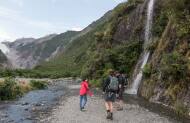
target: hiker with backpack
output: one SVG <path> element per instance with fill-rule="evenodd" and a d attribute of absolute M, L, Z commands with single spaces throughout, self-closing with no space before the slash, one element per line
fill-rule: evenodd
<path fill-rule="evenodd" d="M 80 93 L 79 91 L 80 97 L 80 110 L 83 111 L 84 111 L 84 108 L 87 102 L 87 95 L 88 93 L 91 97 L 93 95 L 89 88 L 89 83 L 87 79 L 83 79 L 82 83 L 81 81 Z"/>
<path fill-rule="evenodd" d="M 123 100 L 123 95 L 125 88 L 125 87 L 127 84 L 127 79 L 124 73 L 122 72 L 117 72 L 116 76 L 117 76 L 119 84 L 118 93 L 117 91 L 118 97 L 117 98 L 119 101 L 119 107 L 116 109 L 119 111 L 123 110 L 123 103 L 124 105 Z"/>
<path fill-rule="evenodd" d="M 118 80 L 115 75 L 114 71 L 111 70 L 109 73 L 110 74 L 107 78 L 103 83 L 103 90 L 105 98 L 105 106 L 107 111 L 107 115 L 106 118 L 112 120 L 113 120 L 113 102 L 115 102 L 116 94 L 118 90 Z"/>

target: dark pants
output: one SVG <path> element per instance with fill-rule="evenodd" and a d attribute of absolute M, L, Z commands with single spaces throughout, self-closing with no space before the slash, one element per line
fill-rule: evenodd
<path fill-rule="evenodd" d="M 86 94 L 84 95 L 80 95 L 80 109 L 83 109 L 87 102 L 87 95 Z"/>
<path fill-rule="evenodd" d="M 118 94 L 119 95 L 118 98 L 119 100 L 123 100 L 123 98 L 124 88 L 120 88 Z"/>

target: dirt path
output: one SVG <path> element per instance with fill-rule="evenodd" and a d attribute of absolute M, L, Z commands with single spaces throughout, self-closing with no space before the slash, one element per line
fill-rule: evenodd
<path fill-rule="evenodd" d="M 66 97 L 62 97 L 60 101 L 60 103 L 57 107 L 53 109 L 52 114 L 51 112 L 50 117 L 42 118 L 40 122 L 43 123 L 111 123 L 161 123 L 175 123 L 175 121 L 171 121 L 171 120 L 165 117 L 159 116 L 159 115 L 149 111 L 137 105 L 125 104 L 124 109 L 123 111 L 114 111 L 114 119 L 115 120 L 111 121 L 105 119 L 106 111 L 105 113 L 104 101 L 100 94 L 95 94 L 95 96 L 91 98 L 88 98 L 88 103 L 86 109 L 88 110 L 82 113 L 79 109 L 79 101 L 78 92 L 79 86 L 75 85 L 76 86 L 70 86 L 70 95 Z"/>

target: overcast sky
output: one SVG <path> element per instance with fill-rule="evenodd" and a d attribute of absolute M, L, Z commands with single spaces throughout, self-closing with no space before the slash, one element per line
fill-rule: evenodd
<path fill-rule="evenodd" d="M 80 30 L 84 28 L 92 22 L 96 20 L 109 10 L 114 8 L 117 4 L 125 0 L 0 0 L 0 41 L 5 40 L 14 40 L 17 38 L 28 37 L 32 37 L 36 38 L 44 36 L 48 34 L 55 33 L 61 33 L 67 30 Z"/>

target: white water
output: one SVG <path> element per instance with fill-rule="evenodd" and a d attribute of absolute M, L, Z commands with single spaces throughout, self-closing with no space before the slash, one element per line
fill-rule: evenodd
<path fill-rule="evenodd" d="M 148 6 L 147 14 L 147 18 L 145 32 L 145 45 L 144 43 L 145 48 L 148 44 L 151 44 L 149 43 L 153 40 L 151 40 L 152 36 L 151 30 L 152 28 L 153 20 L 153 16 L 154 10 L 153 12 L 154 8 L 154 1 L 156 0 L 150 0 Z"/>
<path fill-rule="evenodd" d="M 141 65 L 140 70 L 138 74 L 137 74 L 133 80 L 133 83 L 130 89 L 128 90 L 127 91 L 128 94 L 137 94 L 139 86 L 142 80 L 143 74 L 142 70 L 148 61 L 149 55 L 150 57 L 150 52 L 146 50 L 146 47 L 151 43 L 152 39 L 151 40 L 152 35 L 151 31 L 152 27 L 153 19 L 154 1 L 156 0 L 150 0 L 148 4 L 147 14 L 147 18 L 145 32 L 145 37 L 144 41 L 145 39 L 144 46 L 144 51 L 142 56 L 144 56 L 139 60 L 138 64 L 140 61 Z M 135 72 L 134 74 L 136 74 Z"/>
<path fill-rule="evenodd" d="M 6 54 L 10 51 L 9 50 L 6 45 L 1 42 L 0 43 L 0 48 L 3 53 Z"/>

